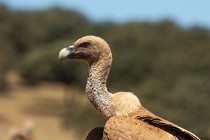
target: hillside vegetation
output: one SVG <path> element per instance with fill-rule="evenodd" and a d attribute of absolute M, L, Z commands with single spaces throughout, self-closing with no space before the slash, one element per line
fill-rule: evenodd
<path fill-rule="evenodd" d="M 131 22 L 122 24 L 118 24 L 109 22 L 99 23 L 94 23 L 79 13 L 74 11 L 63 10 L 58 8 L 54 8 L 44 11 L 13 11 L 2 5 L 1 4 L 0 9 L 0 88 L 2 94 L 9 93 L 10 86 L 7 81 L 6 77 L 9 71 L 15 71 L 20 75 L 23 80 L 22 84 L 26 86 L 34 86 L 44 82 L 57 83 L 61 83 L 65 86 L 73 86 L 84 91 L 88 67 L 84 63 L 72 61 L 61 63 L 58 60 L 58 53 L 62 48 L 71 44 L 77 39 L 85 35 L 95 35 L 104 38 L 110 45 L 114 59 L 108 82 L 108 86 L 111 91 L 115 92 L 119 90 L 134 92 L 141 100 L 142 104 L 158 115 L 182 126 L 196 133 L 202 139 L 210 139 L 210 46 L 210 30 L 206 28 L 197 26 L 188 28 L 183 28 L 179 26 L 173 21 L 165 19 L 158 22 Z M 88 131 L 90 123 L 94 122 L 95 126 L 103 123 L 97 113 L 91 108 L 80 107 L 80 111 L 71 111 L 73 107 L 75 108 L 81 103 L 77 100 L 73 102 L 66 103 L 66 108 L 71 108 L 60 117 L 66 127 L 82 129 L 84 134 Z M 90 108 L 92 113 L 89 113 Z"/>

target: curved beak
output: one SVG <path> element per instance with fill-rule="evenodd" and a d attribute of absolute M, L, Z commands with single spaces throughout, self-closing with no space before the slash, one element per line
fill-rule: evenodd
<path fill-rule="evenodd" d="M 71 46 L 64 48 L 60 51 L 58 57 L 60 62 L 61 62 L 65 59 L 69 58 L 72 53 L 73 55 L 74 49 L 74 45 L 71 45 Z"/>

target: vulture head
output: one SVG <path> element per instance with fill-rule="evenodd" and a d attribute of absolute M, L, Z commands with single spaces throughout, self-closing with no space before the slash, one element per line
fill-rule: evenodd
<path fill-rule="evenodd" d="M 74 43 L 68 47 L 62 49 L 59 53 L 59 58 L 60 62 L 66 59 L 80 59 L 85 61 L 91 64 L 99 60 L 100 58 L 105 57 L 110 57 L 111 60 L 111 52 L 109 47 L 105 40 L 102 39 L 102 38 L 94 36 L 86 36 L 79 39 Z"/>

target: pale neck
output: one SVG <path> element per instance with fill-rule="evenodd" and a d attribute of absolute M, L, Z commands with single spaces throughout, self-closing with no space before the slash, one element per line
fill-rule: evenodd
<path fill-rule="evenodd" d="M 101 59 L 98 60 L 98 61 L 91 64 L 90 65 L 89 76 L 87 82 L 86 88 L 86 92 L 90 101 L 93 105 L 99 112 L 102 115 L 108 118 L 112 116 L 113 114 L 113 108 L 111 102 L 111 98 L 110 100 L 111 93 L 108 92 L 106 85 L 107 79 L 111 65 L 112 59 L 111 54 L 109 57 L 105 57 Z"/>

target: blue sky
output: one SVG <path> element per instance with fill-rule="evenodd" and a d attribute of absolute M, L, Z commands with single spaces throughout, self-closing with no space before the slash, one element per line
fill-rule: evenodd
<path fill-rule="evenodd" d="M 0 0 L 0 2 L 5 4 L 14 9 L 27 10 L 36 10 L 49 8 L 53 6 L 58 6 L 63 7 L 67 9 L 74 9 L 80 12 L 92 20 L 101 22 L 102 21 L 106 21 L 108 20 L 116 22 L 123 22 L 135 20 L 142 21 L 147 20 L 151 21 L 155 21 L 166 18 L 172 19 L 181 25 L 186 27 L 195 25 L 204 26 L 210 28 L 210 0 L 123 0 L 87 0 L 89 1 L 83 0 Z"/>

